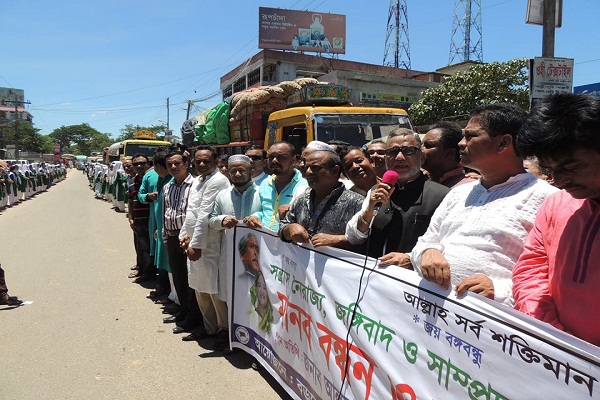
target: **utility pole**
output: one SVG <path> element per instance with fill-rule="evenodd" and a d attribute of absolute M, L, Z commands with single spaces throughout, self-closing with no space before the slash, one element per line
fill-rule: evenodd
<path fill-rule="evenodd" d="M 19 101 L 17 97 L 17 93 L 15 91 L 14 94 L 14 100 L 4 100 L 8 103 L 10 102 L 14 103 L 15 111 L 15 125 L 14 129 L 15 135 L 14 134 L 15 152 L 15 159 L 19 160 L 19 139 L 18 128 L 19 122 L 18 105 L 32 104 L 28 101 Z"/>
<path fill-rule="evenodd" d="M 169 128 L 170 120 L 170 111 L 169 98 L 167 98 L 167 133 L 170 134 L 170 126 Z"/>
<path fill-rule="evenodd" d="M 556 0 L 544 0 L 543 9 L 543 42 L 542 57 L 554 57 L 555 39 L 555 30 Z"/>
<path fill-rule="evenodd" d="M 191 110 L 192 102 L 192 100 L 188 100 L 187 103 L 189 104 L 187 104 L 186 121 L 189 119 Z"/>

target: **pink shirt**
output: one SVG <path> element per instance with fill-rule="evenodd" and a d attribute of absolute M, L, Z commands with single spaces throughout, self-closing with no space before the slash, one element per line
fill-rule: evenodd
<path fill-rule="evenodd" d="M 524 250 L 513 270 L 513 292 L 516 309 L 555 326 L 595 345 L 600 346 L 600 237 L 598 233 L 600 229 L 600 206 L 592 199 L 575 199 L 565 191 L 561 191 L 548 198 L 539 211 L 534 226 L 526 242 Z"/>

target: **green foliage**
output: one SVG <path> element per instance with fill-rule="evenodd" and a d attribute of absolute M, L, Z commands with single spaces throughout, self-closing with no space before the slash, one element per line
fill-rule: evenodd
<path fill-rule="evenodd" d="M 92 151 L 100 151 L 114 142 L 108 134 L 99 132 L 88 124 L 84 124 L 65 126 L 61 126 L 48 135 L 52 141 L 60 144 L 62 151 L 66 153 L 90 155 Z"/>
<path fill-rule="evenodd" d="M 141 130 L 148 130 L 153 132 L 157 135 L 157 139 L 163 138 L 167 129 L 166 125 L 154 125 L 146 127 L 147 126 L 142 126 L 136 125 L 128 124 L 120 130 L 121 134 L 117 137 L 116 142 L 125 140 L 129 139 L 133 139 L 134 133 Z M 162 135 L 158 134 L 162 133 Z"/>
<path fill-rule="evenodd" d="M 18 124 L 17 131 L 17 138 L 15 135 L 14 124 L 11 126 L 5 126 L 1 128 L 1 133 L 3 137 L 3 143 L 18 145 L 19 150 L 44 153 L 51 153 L 53 148 L 52 141 L 46 136 L 39 134 L 40 129 L 34 127 L 33 124 L 26 122 L 22 122 Z"/>
<path fill-rule="evenodd" d="M 431 124 L 442 119 L 447 119 L 452 117 L 467 116 L 471 110 L 480 105 L 494 103 L 508 103 L 517 105 L 525 110 L 529 108 L 528 71 L 528 60 L 524 58 L 501 63 L 497 62 L 488 64 L 475 65 L 467 71 L 458 73 L 446 79 L 441 85 L 424 91 L 420 100 L 409 107 L 409 114 L 414 125 L 422 125 Z"/>

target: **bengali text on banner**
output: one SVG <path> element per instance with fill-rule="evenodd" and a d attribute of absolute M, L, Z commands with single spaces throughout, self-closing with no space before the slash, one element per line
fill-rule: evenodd
<path fill-rule="evenodd" d="M 292 397 L 299 399 L 530 399 L 538 398 L 600 399 L 600 349 L 504 306 L 471 293 L 457 300 L 454 294 L 422 280 L 416 273 L 396 267 L 376 268 L 373 259 L 366 260 L 357 254 L 331 248 L 315 248 L 282 242 L 275 234 L 240 226 L 228 231 L 228 291 L 232 346 L 250 353 L 279 381 Z"/>

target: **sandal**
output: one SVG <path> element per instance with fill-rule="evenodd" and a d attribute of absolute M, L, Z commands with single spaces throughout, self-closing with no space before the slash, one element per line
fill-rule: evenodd
<path fill-rule="evenodd" d="M 135 278 L 139 276 L 140 275 L 139 271 L 135 270 L 137 271 L 132 272 L 127 276 L 130 278 Z"/>

